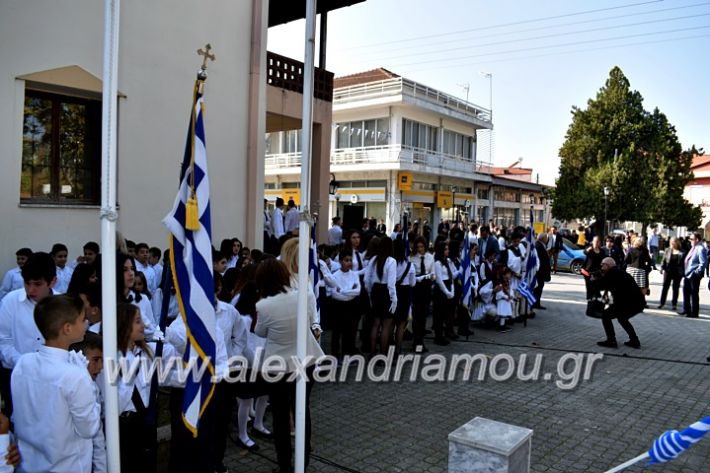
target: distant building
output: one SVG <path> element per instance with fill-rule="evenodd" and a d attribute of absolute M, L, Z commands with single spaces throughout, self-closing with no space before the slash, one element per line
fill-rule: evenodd
<path fill-rule="evenodd" d="M 704 231 L 706 238 L 710 233 L 710 155 L 705 154 L 701 155 L 696 155 L 693 159 L 691 167 L 691 171 L 694 175 L 694 180 L 688 183 L 685 188 L 684 197 L 694 205 L 699 205 L 703 212 L 701 227 Z"/>
<path fill-rule="evenodd" d="M 410 220 L 427 220 L 433 229 L 442 220 L 493 220 L 500 225 L 528 224 L 528 211 L 532 203 L 535 221 L 548 222 L 549 214 L 542 186 L 532 181 L 532 170 L 516 167 L 498 168 L 477 159 L 477 135 L 479 131 L 493 129 L 489 110 L 400 76 L 383 68 L 334 79 L 330 165 L 331 185 L 329 202 L 321 201 L 320 213 L 331 217 L 337 214 L 344 217 L 346 225 L 359 225 L 359 218 L 368 217 L 385 220 L 388 231 L 399 222 L 403 211 L 409 212 Z M 300 130 L 266 134 L 265 197 L 272 201 L 278 197 L 297 197 L 300 177 Z"/>

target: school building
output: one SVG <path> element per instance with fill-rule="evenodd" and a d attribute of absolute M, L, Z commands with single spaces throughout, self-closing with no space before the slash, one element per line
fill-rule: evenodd
<path fill-rule="evenodd" d="M 320 200 L 320 214 L 330 217 L 337 215 L 354 222 L 363 217 L 382 219 L 390 230 L 405 211 L 412 219 L 427 220 L 434 229 L 442 219 L 492 221 L 502 225 L 528 224 L 531 205 L 535 221 L 549 224 L 551 217 L 545 187 L 532 180 L 532 169 L 519 168 L 519 160 L 507 168 L 493 166 L 477 157 L 477 135 L 493 127 L 490 110 L 400 76 L 383 68 L 334 79 L 333 95 L 328 195 Z M 298 204 L 301 156 L 300 149 L 300 129 L 266 134 L 265 197 L 273 202 L 277 197 L 293 198 Z"/>
<path fill-rule="evenodd" d="M 178 8 L 172 0 L 123 0 L 120 13 L 118 81 L 118 229 L 128 238 L 166 248 L 169 236 L 161 221 L 173 206 L 183 155 L 195 74 L 201 62 L 195 51 L 210 42 L 217 60 L 209 64 L 205 93 L 207 151 L 210 177 L 213 236 L 216 241 L 236 235 L 252 248 L 262 246 L 265 133 L 301 128 L 304 64 L 266 51 L 268 28 L 305 17 L 306 0 L 283 2 L 262 0 L 181 2 Z M 13 266 L 15 249 L 23 247 L 47 251 L 55 241 L 68 244 L 71 259 L 77 256 L 86 240 L 100 241 L 101 132 L 104 2 L 92 0 L 61 2 L 25 0 L 18 2 L 0 2 L 0 150 L 4 170 L 0 175 L 0 271 Z M 315 75 L 313 200 L 328 199 L 333 77 L 322 62 Z M 331 0 L 319 3 L 320 29 L 327 25 L 327 12 L 360 3 L 365 0 Z M 325 34 L 317 48 L 318 57 L 325 59 Z"/>

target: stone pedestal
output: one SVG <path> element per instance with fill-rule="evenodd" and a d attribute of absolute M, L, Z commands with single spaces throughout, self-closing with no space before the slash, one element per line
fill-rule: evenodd
<path fill-rule="evenodd" d="M 528 473 L 530 468 L 531 442 L 533 431 L 529 429 L 511 425 L 479 417 L 477 417 L 450 433 L 448 437 L 449 443 L 448 473 Z"/>

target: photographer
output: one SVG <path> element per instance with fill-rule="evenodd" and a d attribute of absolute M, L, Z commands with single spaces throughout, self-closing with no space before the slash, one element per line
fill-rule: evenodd
<path fill-rule="evenodd" d="M 597 289 L 610 292 L 612 298 L 608 307 L 603 310 L 602 321 L 607 339 L 596 343 L 601 347 L 618 348 L 612 320 L 616 318 L 623 329 L 627 332 L 629 339 L 624 345 L 634 348 L 640 348 L 640 342 L 633 327 L 630 323 L 629 319 L 644 310 L 645 304 L 644 297 L 639 291 L 633 277 L 617 268 L 613 258 L 607 257 L 601 261 L 601 270 L 591 275 L 592 282 Z"/>

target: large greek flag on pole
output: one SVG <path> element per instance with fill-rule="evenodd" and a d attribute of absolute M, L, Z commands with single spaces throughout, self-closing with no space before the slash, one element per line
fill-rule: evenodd
<path fill-rule="evenodd" d="M 532 307 L 537 301 L 534 294 L 534 289 L 536 285 L 536 276 L 537 256 L 534 244 L 533 215 L 532 209 L 530 211 L 530 226 L 527 237 L 528 245 L 528 254 L 525 275 L 521 283 L 518 287 L 518 291 L 528 302 Z"/>
<path fill-rule="evenodd" d="M 210 402 L 214 389 L 212 381 L 216 348 L 216 321 L 215 312 L 211 236 L 210 199 L 205 144 L 203 100 L 196 87 L 184 158 L 180 175 L 180 185 L 172 211 L 163 221 L 170 231 L 170 260 L 176 296 L 185 325 L 189 342 L 184 354 L 184 360 L 197 359 L 196 372 L 204 372 L 202 379 L 195 379 L 194 375 L 189 376 L 186 382 L 183 406 L 183 422 L 196 437 L 201 416 Z M 195 200 L 199 223 L 190 221 L 189 214 L 194 210 Z M 208 368 L 203 371 L 198 370 L 205 364 Z"/>
<path fill-rule="evenodd" d="M 319 262 L 316 238 L 315 235 L 315 224 L 313 224 L 311 228 L 311 247 L 309 253 L 309 262 L 308 260 L 310 274 L 312 283 L 312 290 L 313 290 L 316 302 L 316 320 L 320 320 L 320 314 L 321 304 L 319 286 L 318 288 L 319 280 Z"/>
<path fill-rule="evenodd" d="M 470 243 L 467 231 L 464 240 L 464 244 L 462 262 L 462 270 L 461 274 L 462 282 L 462 296 L 461 303 L 468 311 L 470 315 L 473 307 L 473 299 L 472 295 L 473 291 L 472 284 L 471 263 L 470 256 Z"/>
<path fill-rule="evenodd" d="M 710 416 L 702 419 L 680 432 L 674 430 L 666 432 L 656 439 L 648 454 L 650 458 L 649 465 L 671 461 L 683 452 L 688 449 L 710 431 Z"/>

